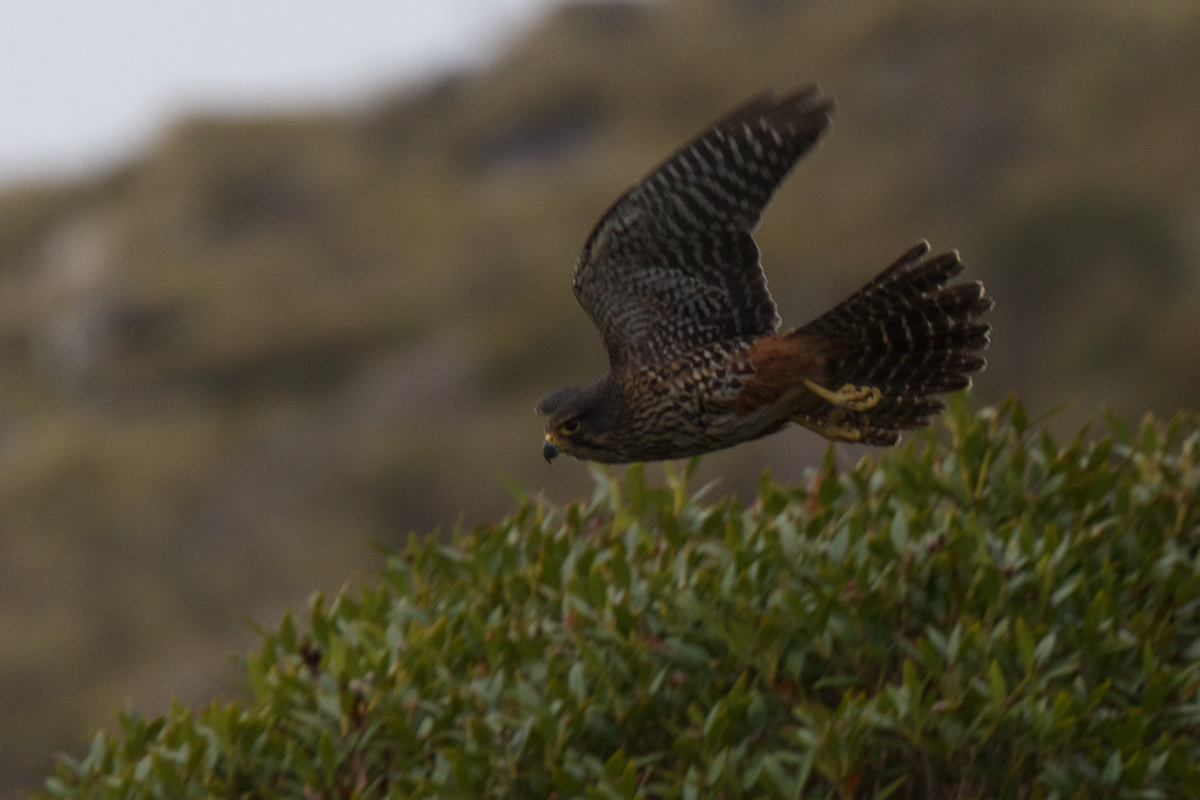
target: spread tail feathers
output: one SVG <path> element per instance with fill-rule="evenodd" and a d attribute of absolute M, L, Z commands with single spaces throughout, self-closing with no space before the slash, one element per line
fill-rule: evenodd
<path fill-rule="evenodd" d="M 821 384 L 833 391 L 847 384 L 876 387 L 882 395 L 868 413 L 858 441 L 871 444 L 892 444 L 899 439 L 899 430 L 923 426 L 945 406 L 935 395 L 968 387 L 971 381 L 969 374 L 985 367 L 983 352 L 989 344 L 989 326 L 977 319 L 993 306 L 980 282 L 944 285 L 965 268 L 956 251 L 927 258 L 930 246 L 923 240 L 903 254 L 897 261 L 844 302 L 794 333 L 819 342 L 826 355 Z M 798 422 L 820 430 L 841 410 L 827 403 Z"/>

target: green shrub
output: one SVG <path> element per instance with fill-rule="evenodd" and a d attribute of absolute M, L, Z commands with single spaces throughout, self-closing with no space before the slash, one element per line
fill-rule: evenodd
<path fill-rule="evenodd" d="M 125 714 L 116 737 L 97 734 L 86 758 L 62 758 L 46 792 L 55 797 L 294 797 L 733 798 L 1200 797 L 1200 517 L 1194 499 L 1200 480 L 1200 434 L 1179 418 L 1166 427 L 1147 420 L 1136 435 L 1112 419 L 1110 436 L 1058 446 L 1048 434 L 1027 431 L 1024 409 L 1013 400 L 973 415 L 954 397 L 942 442 L 933 434 L 839 472 L 832 457 L 800 487 L 763 479 L 757 502 L 744 510 L 734 498 L 708 503 L 667 467 L 665 488 L 650 488 L 639 465 L 616 474 L 598 471 L 592 502 L 559 508 L 527 499 L 509 520 L 456 534 L 450 547 L 429 536 L 390 556 L 377 587 L 314 600 L 304 634 L 289 616 L 246 663 L 254 700 L 172 711 L 158 720 Z"/>

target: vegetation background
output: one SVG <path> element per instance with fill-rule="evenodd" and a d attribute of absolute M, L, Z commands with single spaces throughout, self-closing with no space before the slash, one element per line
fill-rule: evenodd
<path fill-rule="evenodd" d="M 778 194 L 758 237 L 784 322 L 797 325 L 833 304 L 922 236 L 937 249 L 957 248 L 997 300 L 989 370 L 976 383 L 976 395 L 993 402 L 1014 388 L 1036 413 L 1066 404 L 1058 418 L 1066 430 L 1106 406 L 1126 417 L 1196 406 L 1200 369 L 1200 6 L 1185 0 L 954 3 L 950 0 L 668 0 L 664 3 L 569 3 L 491 67 L 395 95 L 355 114 L 183 119 L 150 151 L 108 174 L 80 183 L 10 187 L 0 195 L 0 793 L 34 782 L 56 748 L 76 749 L 127 702 L 148 713 L 237 691 L 229 654 L 253 642 L 246 617 L 273 626 L 283 609 L 380 566 L 368 545 L 507 511 L 506 481 L 562 499 L 590 492 L 590 474 L 578 464 L 542 462 L 532 401 L 544 390 L 604 371 L 603 349 L 568 289 L 571 262 L 592 224 L 621 191 L 714 117 L 758 90 L 816 81 L 839 102 L 834 132 Z M 798 430 L 706 459 L 697 478 L 751 496 L 764 466 L 785 482 L 820 460 L 823 442 Z"/>

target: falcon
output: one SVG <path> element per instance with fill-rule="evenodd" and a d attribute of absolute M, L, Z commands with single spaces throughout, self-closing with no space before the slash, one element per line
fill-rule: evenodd
<path fill-rule="evenodd" d="M 573 286 L 576 297 L 600 333 L 609 361 L 609 372 L 591 383 L 554 390 L 536 402 L 535 412 L 548 416 L 542 453 L 549 462 L 562 452 L 582 460 L 621 463 L 686 458 L 769 435 L 795 422 L 830 440 L 887 446 L 897 442 L 902 430 L 925 426 L 945 405 L 936 395 L 969 387 L 971 373 L 984 368 L 990 327 L 978 319 L 993 306 L 980 282 L 947 283 L 965 269 L 956 250 L 931 257 L 928 243 L 920 241 L 848 299 L 802 327 L 784 331 L 762 269 L 753 233 L 780 182 L 827 131 L 834 105 L 813 86 L 783 96 L 763 93 L 725 116 L 659 166 L 612 205 L 589 235 L 574 269 Z"/>

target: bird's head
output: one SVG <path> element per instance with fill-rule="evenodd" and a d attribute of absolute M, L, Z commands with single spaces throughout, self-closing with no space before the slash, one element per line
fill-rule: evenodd
<path fill-rule="evenodd" d="M 615 383 L 610 375 L 595 382 L 581 386 L 565 387 L 543 396 L 535 405 L 535 412 L 549 417 L 545 430 L 542 451 L 548 463 L 560 454 L 567 454 L 581 460 L 612 462 L 620 459 L 613 450 L 617 444 L 612 438 L 622 430 L 615 422 L 619 398 Z"/>

